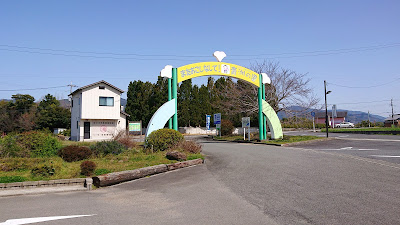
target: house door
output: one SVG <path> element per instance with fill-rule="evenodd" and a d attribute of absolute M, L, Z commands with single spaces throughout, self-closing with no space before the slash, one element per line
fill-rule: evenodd
<path fill-rule="evenodd" d="M 84 139 L 90 139 L 90 122 L 84 122 Z"/>

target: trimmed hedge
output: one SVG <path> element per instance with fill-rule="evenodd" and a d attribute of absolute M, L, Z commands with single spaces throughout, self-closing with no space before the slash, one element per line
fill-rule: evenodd
<path fill-rule="evenodd" d="M 154 131 L 148 136 L 147 141 L 147 145 L 146 143 L 147 148 L 153 148 L 153 151 L 162 151 L 173 148 L 173 147 L 177 146 L 180 142 L 184 140 L 184 138 L 182 134 L 176 130 L 170 129 L 164 128 L 166 129 L 162 129 L 155 131 Z"/>
<path fill-rule="evenodd" d="M 93 153 L 97 156 L 104 156 L 110 154 L 117 155 L 127 150 L 127 149 L 128 148 L 119 142 L 114 140 L 112 141 L 104 141 L 98 142 L 90 147 L 93 151 Z"/>
<path fill-rule="evenodd" d="M 92 150 L 88 147 L 84 146 L 80 146 L 72 145 L 71 146 L 67 146 L 59 150 L 58 155 L 64 160 L 68 162 L 73 162 L 82 160 L 90 158 L 90 155 L 91 157 L 93 153 Z"/>

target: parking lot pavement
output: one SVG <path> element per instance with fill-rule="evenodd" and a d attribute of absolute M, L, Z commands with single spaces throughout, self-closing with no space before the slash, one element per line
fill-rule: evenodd
<path fill-rule="evenodd" d="M 349 137 L 351 136 L 343 137 L 337 137 L 334 139 L 328 141 L 306 144 L 299 146 L 293 146 L 296 148 L 311 149 L 315 150 L 335 153 L 340 154 L 347 154 L 360 157 L 367 158 L 376 159 L 398 164 L 400 164 L 400 140 L 396 139 L 381 138 L 373 137 L 369 137 L 369 135 L 363 135 L 365 136 Z"/>

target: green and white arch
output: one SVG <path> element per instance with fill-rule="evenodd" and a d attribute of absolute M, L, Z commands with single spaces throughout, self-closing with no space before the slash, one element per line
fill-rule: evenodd
<path fill-rule="evenodd" d="M 173 68 L 172 66 L 168 65 L 161 71 L 160 76 L 168 78 L 168 102 L 161 106 L 153 116 L 148 126 L 146 137 L 153 131 L 163 128 L 165 124 L 169 121 L 169 128 L 178 130 L 177 99 L 177 85 L 182 81 L 202 76 L 227 76 L 243 80 L 255 85 L 258 87 L 259 119 L 259 132 L 260 140 L 266 139 L 266 126 L 267 122 L 271 130 L 271 139 L 279 139 L 283 137 L 282 128 L 278 116 L 271 106 L 265 101 L 265 84 L 270 82 L 269 77 L 265 74 L 258 74 L 251 70 L 241 66 L 229 63 L 221 62 L 219 58 L 219 62 L 203 62 L 186 65 L 178 68 Z"/>

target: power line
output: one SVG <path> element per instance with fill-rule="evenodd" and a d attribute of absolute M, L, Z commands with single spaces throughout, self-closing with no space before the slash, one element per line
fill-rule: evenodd
<path fill-rule="evenodd" d="M 1 91 L 23 91 L 34 90 L 38 90 L 51 89 L 56 88 L 67 87 L 70 85 L 65 85 L 63 86 L 47 87 L 37 88 L 21 89 L 14 89 L 4 90 L 0 90 Z"/>
<path fill-rule="evenodd" d="M 4 44 L 0 47 L 7 47 L 5 48 L 1 48 L 0 50 L 18 52 L 38 54 L 42 54 L 62 56 L 82 57 L 87 58 L 97 58 L 116 59 L 149 60 L 173 60 L 188 61 L 190 60 L 181 59 L 159 58 L 160 59 L 148 58 L 136 58 L 139 57 L 164 57 L 187 58 L 208 58 L 212 56 L 208 55 L 186 55 L 164 54 L 149 54 L 127 53 L 104 52 L 88 51 L 65 50 L 59 49 L 43 48 L 31 47 L 12 45 L 4 45 Z M 390 44 L 378 45 L 361 47 L 351 48 L 347 48 L 328 50 L 307 51 L 301 52 L 274 53 L 256 54 L 236 54 L 228 55 L 231 57 L 253 57 L 276 56 L 272 58 L 289 58 L 300 57 L 315 56 L 328 55 L 349 53 L 376 50 L 385 48 L 400 47 L 400 43 L 392 43 Z M 261 59 L 257 58 L 235 59 L 234 58 L 231 60 L 250 60 Z M 112 57 L 115 56 L 138 56 L 134 58 L 130 57 Z M 77 54 L 66 54 L 64 53 L 79 53 Z M 39 52 L 41 51 L 51 51 L 49 52 Z M 82 54 L 92 54 L 90 55 L 80 55 Z M 10 48 L 18 48 L 16 49 L 8 49 Z M 29 51 L 31 50 L 39 50 L 37 51 Z M 113 55 L 111 56 L 103 56 L 105 55 Z M 27 50 L 20 50 L 22 49 L 29 49 Z M 102 56 L 95 56 L 97 55 L 104 55 Z"/>
<path fill-rule="evenodd" d="M 400 80 L 400 77 L 397 78 L 389 82 L 381 84 L 370 86 L 348 86 L 337 84 L 331 83 L 327 83 L 330 85 L 346 88 L 371 88 L 383 86 L 390 84 L 392 84 L 392 83 L 397 81 Z"/>

